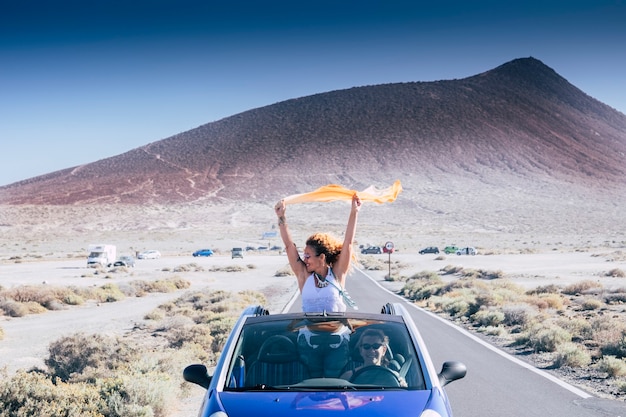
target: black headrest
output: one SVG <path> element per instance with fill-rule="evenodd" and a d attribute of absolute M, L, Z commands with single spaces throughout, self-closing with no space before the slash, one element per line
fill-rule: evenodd
<path fill-rule="evenodd" d="M 290 362 L 299 360 L 296 347 L 293 341 L 286 336 L 282 335 L 274 335 L 265 340 L 261 346 L 258 356 L 258 360 L 263 362 L 280 363 Z"/>

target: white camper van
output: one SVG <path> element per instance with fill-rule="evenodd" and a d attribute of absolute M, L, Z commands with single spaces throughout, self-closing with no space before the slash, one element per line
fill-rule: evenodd
<path fill-rule="evenodd" d="M 111 265 L 115 262 L 116 258 L 116 246 L 112 245 L 104 244 L 94 244 L 88 246 L 89 254 L 87 260 L 87 266 L 92 267 L 99 265 L 106 267 Z"/>

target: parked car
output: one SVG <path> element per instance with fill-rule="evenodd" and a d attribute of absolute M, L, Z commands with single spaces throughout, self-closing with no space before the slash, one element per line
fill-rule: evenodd
<path fill-rule="evenodd" d="M 464 247 L 464 248 L 457 250 L 456 255 L 475 255 L 477 254 L 477 250 L 473 247 Z"/>
<path fill-rule="evenodd" d="M 239 247 L 234 247 L 236 248 L 232 248 L 231 253 L 231 259 L 238 258 L 243 258 L 243 249 Z"/>
<path fill-rule="evenodd" d="M 381 247 L 377 246 L 371 246 L 364 249 L 362 249 L 361 253 L 364 254 L 381 254 L 382 252 L 382 251 Z"/>
<path fill-rule="evenodd" d="M 446 246 L 444 249 L 444 253 L 449 254 L 455 254 L 459 249 L 458 247 L 454 246 Z"/>
<path fill-rule="evenodd" d="M 113 265 L 113 266 L 117 266 L 134 267 L 135 265 L 135 261 L 133 257 L 129 256 L 122 256 L 116 260 Z"/>
<path fill-rule="evenodd" d="M 420 333 L 404 306 L 398 303 L 384 305 L 380 313 L 366 313 L 355 311 L 340 313 L 292 313 L 271 315 L 263 306 L 250 306 L 241 315 L 228 338 L 212 374 L 204 364 L 188 365 L 183 372 L 184 379 L 207 389 L 198 417 L 256 415 L 291 416 L 300 412 L 309 417 L 348 413 L 352 416 L 372 416 L 391 415 L 395 417 L 441 416 L 449 417 L 453 414 L 444 386 L 467 375 L 464 363 L 453 361 L 445 362 L 437 375 Z M 367 352 L 378 348 L 386 358 L 386 365 L 364 366 L 360 352 Z M 368 330 L 382 333 L 389 338 L 388 343 L 360 342 L 361 335 Z M 312 364 L 318 359 L 325 359 L 326 370 L 316 372 L 307 364 Z"/>
<path fill-rule="evenodd" d="M 201 249 L 196 251 L 191 254 L 195 257 L 206 257 L 211 256 L 215 253 L 210 249 Z"/>
<path fill-rule="evenodd" d="M 430 253 L 435 254 L 439 254 L 439 250 L 438 247 L 429 246 L 429 247 L 424 248 L 419 251 L 419 254 L 426 254 Z"/>
<path fill-rule="evenodd" d="M 161 253 L 157 250 L 150 250 L 139 253 L 137 257 L 139 259 L 157 259 L 161 257 Z"/>

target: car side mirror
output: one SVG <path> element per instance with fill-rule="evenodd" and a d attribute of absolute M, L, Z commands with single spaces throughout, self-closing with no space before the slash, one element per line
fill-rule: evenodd
<path fill-rule="evenodd" d="M 443 364 L 441 372 L 438 375 L 439 381 L 442 387 L 454 381 L 462 378 L 466 376 L 467 370 L 466 366 L 462 363 L 457 361 L 448 361 Z"/>
<path fill-rule="evenodd" d="M 185 381 L 189 382 L 194 383 L 206 389 L 208 389 L 211 381 L 211 377 L 208 373 L 206 366 L 201 364 L 194 364 L 186 367 L 183 372 L 183 377 Z"/>

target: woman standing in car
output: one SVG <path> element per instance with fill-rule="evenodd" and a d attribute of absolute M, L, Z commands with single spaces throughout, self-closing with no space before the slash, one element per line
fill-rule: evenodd
<path fill-rule="evenodd" d="M 344 290 L 347 276 L 350 270 L 352 260 L 355 256 L 353 246 L 357 223 L 357 216 L 361 206 L 361 201 L 356 192 L 352 198 L 350 213 L 343 242 L 326 233 L 316 233 L 308 238 L 301 258 L 289 231 L 285 217 L 286 207 L 284 200 L 279 201 L 275 207 L 280 232 L 291 268 L 296 276 L 302 299 L 302 307 L 304 312 L 341 312 L 346 311 L 346 302 L 349 304 L 353 303 Z"/>

